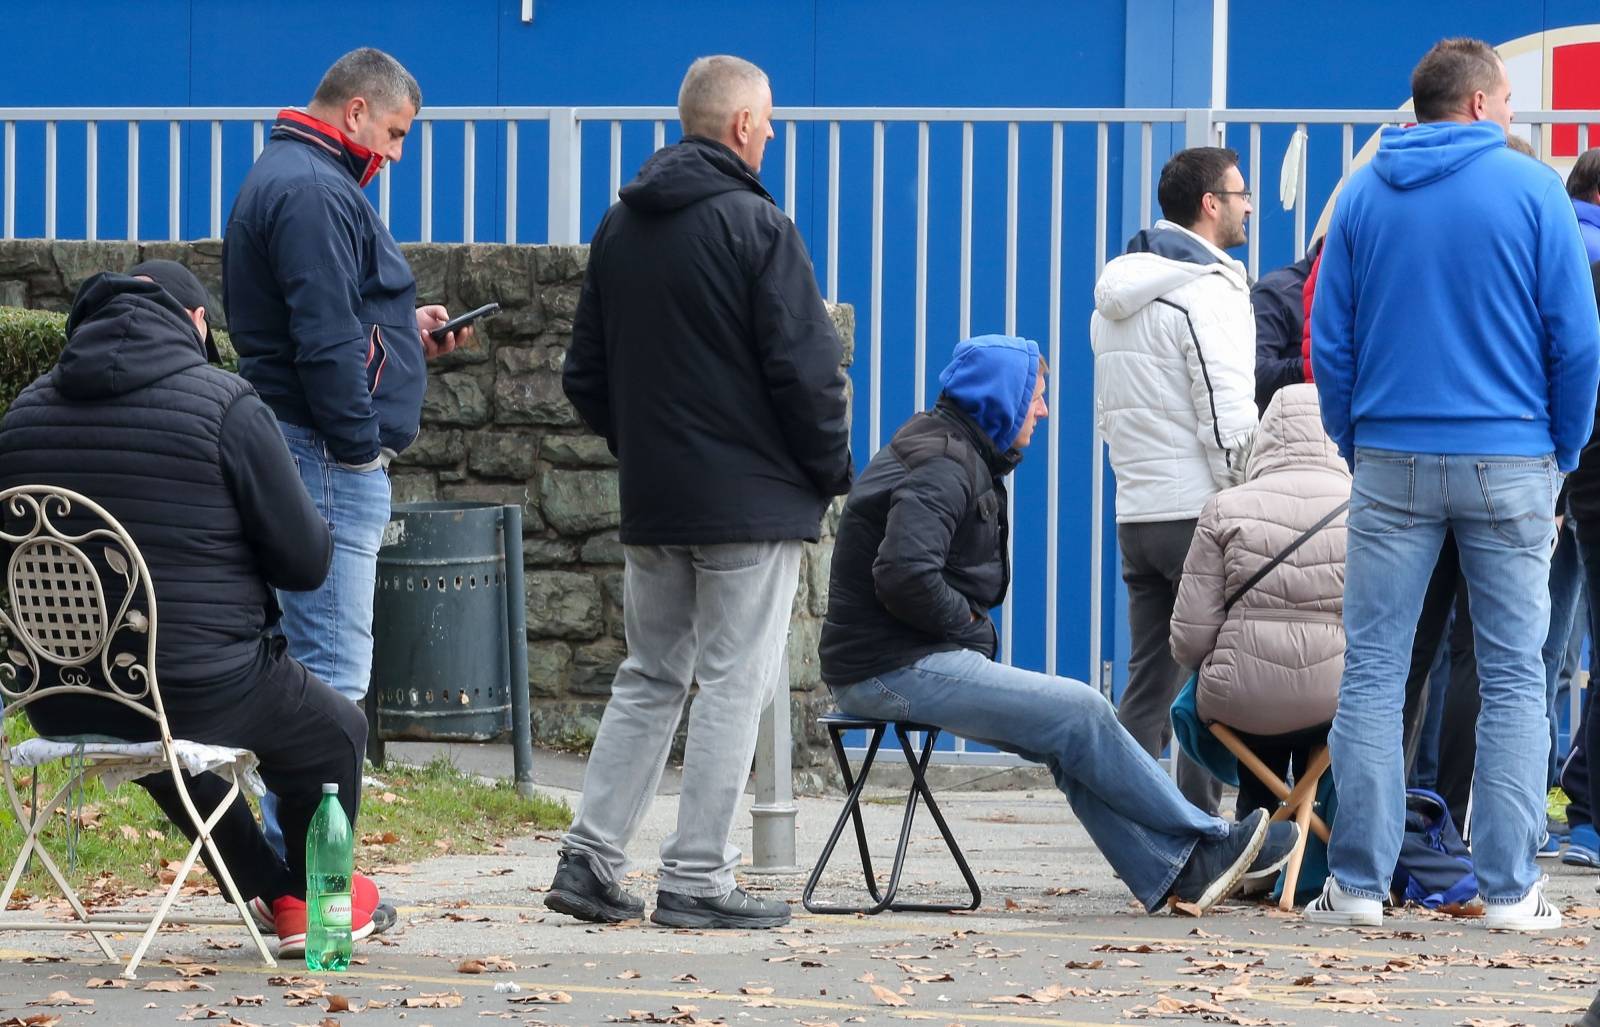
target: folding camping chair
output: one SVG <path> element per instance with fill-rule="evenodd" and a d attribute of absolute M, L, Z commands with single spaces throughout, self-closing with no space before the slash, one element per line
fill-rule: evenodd
<path fill-rule="evenodd" d="M 162 924 L 244 925 L 266 966 L 276 965 L 210 833 L 243 788 L 264 792 L 251 751 L 173 739 L 161 699 L 156 668 L 157 611 L 149 569 L 130 535 L 107 511 L 83 495 L 51 486 L 19 486 L 0 492 L 0 541 L 12 548 L 4 578 L 9 610 L 0 610 L 0 623 L 11 642 L 0 662 L 0 694 L 6 714 L 0 725 L 0 771 L 12 810 L 26 834 L 0 896 L 0 930 L 87 931 L 108 960 L 118 960 L 108 938 L 112 932 L 143 932 L 121 976 L 131 979 Z M 42 842 L 41 834 L 64 797 L 76 794 L 86 780 L 100 777 L 108 786 L 162 771 L 170 774 L 197 835 L 154 913 L 90 913 Z M 31 738 L 15 746 L 10 741 L 12 717 L 31 704 L 56 695 L 113 702 L 154 723 L 158 739 L 134 743 L 94 736 Z M 64 895 L 77 920 L 29 920 L 4 913 L 30 859 L 36 858 Z M 204 846 L 238 915 L 226 917 L 186 917 L 169 915 Z M 201 818 L 185 785 L 184 773 L 216 772 L 232 783 L 226 798 L 209 817 Z M 45 803 L 39 803 L 39 772 L 45 765 L 65 761 L 68 778 Z M 16 770 L 32 769 L 32 804 L 25 805 L 17 789 Z M 107 569 L 113 589 L 108 592 L 100 567 Z"/>

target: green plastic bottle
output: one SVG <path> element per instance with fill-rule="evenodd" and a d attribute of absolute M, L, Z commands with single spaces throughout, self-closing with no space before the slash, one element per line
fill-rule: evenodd
<path fill-rule="evenodd" d="M 306 883 L 307 925 L 305 960 L 308 969 L 314 971 L 342 971 L 348 968 L 352 951 L 352 914 L 353 838 L 350 824 L 339 801 L 337 783 L 324 783 L 323 797 L 310 823 L 306 838 Z"/>

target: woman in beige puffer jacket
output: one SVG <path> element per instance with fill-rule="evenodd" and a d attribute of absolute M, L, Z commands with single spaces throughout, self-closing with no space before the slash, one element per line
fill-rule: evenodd
<path fill-rule="evenodd" d="M 1329 724 L 1335 712 L 1345 650 L 1342 610 L 1346 548 L 1346 515 L 1342 512 L 1274 568 L 1225 613 L 1223 603 L 1280 552 L 1350 496 L 1351 473 L 1323 428 L 1316 386 L 1298 383 L 1277 391 L 1263 416 L 1247 465 L 1245 483 L 1214 495 L 1203 508 L 1186 560 L 1171 624 L 1171 650 L 1180 666 L 1199 669 L 1197 708 L 1202 723 L 1219 722 L 1251 736 L 1301 735 Z M 1270 754 L 1271 745 L 1254 747 L 1274 771 L 1285 772 L 1290 748 L 1305 751 L 1301 743 Z M 1261 797 L 1253 781 L 1241 789 L 1241 808 Z"/>

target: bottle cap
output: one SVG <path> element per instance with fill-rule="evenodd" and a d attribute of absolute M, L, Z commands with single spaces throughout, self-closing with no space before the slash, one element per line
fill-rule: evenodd
<path fill-rule="evenodd" d="M 322 786 L 322 793 L 326 795 L 330 794 L 336 796 L 339 792 L 339 785 L 336 783 L 324 783 Z"/>

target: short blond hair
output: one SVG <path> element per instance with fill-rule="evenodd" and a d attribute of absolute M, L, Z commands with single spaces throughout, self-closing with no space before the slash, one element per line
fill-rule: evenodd
<path fill-rule="evenodd" d="M 699 58 L 692 63 L 683 80 L 678 99 L 679 120 L 684 133 L 716 139 L 721 136 L 736 113 L 746 107 L 754 107 L 760 89 L 769 84 L 767 74 L 750 61 L 730 55 L 713 55 Z"/>

